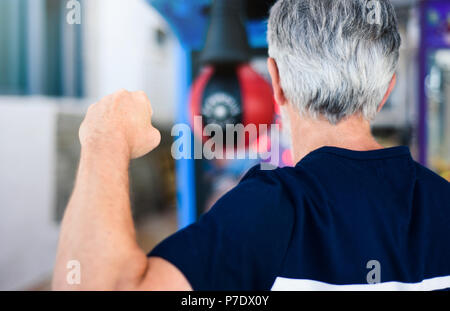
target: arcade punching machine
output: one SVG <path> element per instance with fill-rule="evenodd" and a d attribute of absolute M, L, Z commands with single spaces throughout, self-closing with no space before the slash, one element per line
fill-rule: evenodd
<path fill-rule="evenodd" d="M 192 0 L 188 1 L 166 0 L 148 0 L 165 18 L 178 38 L 180 43 L 177 60 L 177 67 L 179 74 L 177 86 L 178 98 L 176 123 L 188 124 L 192 130 L 192 154 L 195 149 L 195 144 L 204 144 L 208 138 L 202 129 L 209 124 L 221 129 L 225 138 L 228 125 L 255 125 L 258 130 L 260 124 L 269 126 L 277 121 L 276 106 L 273 98 L 272 89 L 266 73 L 260 70 L 266 66 L 259 66 L 257 72 L 253 63 L 265 64 L 267 57 L 266 24 L 269 10 L 275 0 Z M 182 228 L 194 222 L 225 192 L 238 183 L 239 179 L 248 169 L 257 164 L 258 160 L 194 159 L 194 155 L 176 161 L 178 216 L 179 227 Z M 255 142 L 244 138 L 244 143 L 228 146 L 224 138 L 226 148 L 252 148 Z M 196 119 L 201 121 L 200 126 L 194 126 Z M 257 139 L 266 133 L 258 131 Z"/>

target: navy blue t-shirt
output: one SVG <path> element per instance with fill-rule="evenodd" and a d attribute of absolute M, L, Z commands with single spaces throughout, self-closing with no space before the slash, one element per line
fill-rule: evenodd
<path fill-rule="evenodd" d="M 450 183 L 413 160 L 407 147 L 360 152 L 325 146 L 309 154 L 294 167 L 264 171 L 258 166 L 251 169 L 237 186 L 218 201 L 211 211 L 201 217 L 198 222 L 180 231 L 159 244 L 149 255 L 164 258 L 176 266 L 186 277 L 195 290 L 376 290 L 432 290 L 450 288 Z"/>

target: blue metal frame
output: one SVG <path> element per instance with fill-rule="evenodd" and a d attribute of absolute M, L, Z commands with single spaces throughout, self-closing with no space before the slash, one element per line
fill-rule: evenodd
<path fill-rule="evenodd" d="M 206 22 L 201 16 L 201 12 L 203 5 L 209 4 L 209 0 L 186 1 L 158 0 L 148 0 L 149 4 L 156 8 L 160 14 L 164 17 L 177 37 L 179 42 L 177 47 L 176 60 L 178 70 L 176 91 L 177 95 L 176 123 L 190 124 L 189 119 L 189 89 L 192 82 L 192 69 L 191 54 L 193 49 L 200 49 L 202 44 Z M 195 173 L 195 164 L 193 159 L 182 159 L 176 161 L 175 165 L 176 175 L 178 222 L 178 227 L 181 229 L 195 222 L 196 218 Z"/>
<path fill-rule="evenodd" d="M 195 163 L 191 156 L 191 159 L 183 159 L 176 161 L 176 179 L 177 191 L 178 213 L 178 225 L 180 229 L 185 227 L 196 221 L 195 178 Z M 177 92 L 177 111 L 176 122 L 179 123 L 189 124 L 189 105 L 187 104 L 189 99 L 189 88 L 191 84 L 191 68 L 191 53 L 189 49 L 179 45 L 177 48 L 177 67 L 178 71 Z M 192 136 L 190 141 L 193 141 Z"/>

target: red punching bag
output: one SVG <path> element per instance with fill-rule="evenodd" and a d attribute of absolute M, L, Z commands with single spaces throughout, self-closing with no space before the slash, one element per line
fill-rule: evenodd
<path fill-rule="evenodd" d="M 255 124 L 259 134 L 259 125 L 270 125 L 274 119 L 275 109 L 271 85 L 248 64 L 250 58 L 249 47 L 243 20 L 243 9 L 241 0 L 215 0 L 212 7 L 211 20 L 205 47 L 201 60 L 205 66 L 195 81 L 192 87 L 190 103 L 191 118 L 193 122 L 195 116 L 201 116 L 203 122 L 201 130 L 194 126 L 196 137 L 204 141 L 210 138 L 203 135 L 203 127 L 210 124 L 218 125 L 223 129 L 224 143 L 226 135 L 225 131 L 228 124 L 234 125 L 241 124 L 245 126 Z M 251 142 L 246 137 L 245 142 L 246 148 Z"/>
<path fill-rule="evenodd" d="M 225 68 L 209 66 L 205 67 L 200 75 L 195 82 L 192 88 L 190 109 L 192 116 L 201 116 L 203 121 L 203 127 L 209 124 L 216 124 L 220 126 L 225 134 L 226 124 L 234 125 L 241 124 L 245 126 L 252 124 L 256 125 L 259 134 L 259 125 L 263 124 L 270 126 L 274 119 L 274 103 L 272 89 L 270 84 L 247 64 L 243 64 L 238 66 L 230 68 Z M 210 137 L 206 137 L 196 128 L 197 131 L 196 136 L 204 141 Z M 246 140 L 246 147 L 251 142 Z"/>

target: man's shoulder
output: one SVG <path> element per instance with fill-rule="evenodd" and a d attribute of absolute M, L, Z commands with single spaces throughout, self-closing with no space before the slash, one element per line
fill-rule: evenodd
<path fill-rule="evenodd" d="M 278 188 L 291 184 L 295 179 L 295 183 L 299 183 L 306 187 L 308 186 L 311 173 L 308 169 L 302 166 L 298 165 L 294 167 L 289 166 L 283 167 L 275 167 L 266 166 L 262 164 L 258 164 L 250 169 L 244 176 L 241 180 L 241 183 L 250 182 L 257 183 L 269 187 L 274 187 Z"/>
<path fill-rule="evenodd" d="M 241 179 L 240 184 L 254 183 L 270 188 L 277 188 L 281 187 L 285 181 L 286 175 L 291 175 L 293 176 L 302 174 L 294 167 L 282 167 L 284 168 L 267 166 L 263 164 L 258 164 L 253 167 L 247 171 Z"/>
<path fill-rule="evenodd" d="M 436 190 L 439 189 L 446 189 L 448 193 L 446 194 L 450 195 L 450 182 L 428 168 L 415 161 L 414 162 L 414 166 L 415 166 L 417 182 L 421 185 L 432 187 Z"/>
<path fill-rule="evenodd" d="M 300 167 L 271 168 L 261 164 L 258 164 L 250 169 L 243 177 L 238 185 L 233 190 L 244 195 L 252 193 L 256 195 L 257 193 L 257 200 L 263 200 L 268 203 L 274 203 L 274 201 L 292 201 L 293 196 L 297 197 L 307 195 L 310 191 L 313 181 L 306 170 Z M 292 191 L 294 187 L 296 191 Z"/>
<path fill-rule="evenodd" d="M 241 180 L 239 184 L 219 199 L 209 212 L 202 217 L 206 220 L 211 220 L 222 227 L 225 233 L 229 231 L 244 233 L 248 231 L 248 224 L 252 224 L 252 235 L 261 235 L 269 228 L 275 228 L 279 231 L 283 231 L 283 228 L 291 228 L 295 220 L 294 214 L 295 204 L 286 190 L 276 170 L 264 170 L 258 165 L 249 170 Z"/>
<path fill-rule="evenodd" d="M 261 201 L 268 202 L 272 200 L 283 192 L 283 182 L 278 173 L 276 171 L 279 169 L 266 169 L 263 165 L 259 164 L 253 167 L 246 172 L 241 179 L 238 185 L 231 191 L 238 195 L 241 194 L 248 197 L 249 195 L 255 201 Z"/>
<path fill-rule="evenodd" d="M 270 207 L 276 207 L 278 210 L 292 204 L 289 193 L 289 181 L 282 175 L 289 170 L 294 170 L 294 168 L 281 168 L 269 169 L 265 165 L 258 164 L 247 171 L 243 176 L 237 186 L 232 189 L 220 199 L 216 205 L 221 206 L 227 206 L 227 209 L 234 207 L 238 209 L 244 205 L 248 211 L 254 208 L 260 209 L 265 206 Z"/>

